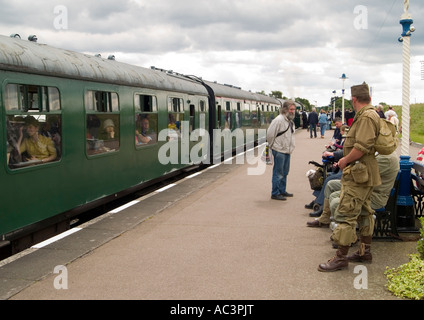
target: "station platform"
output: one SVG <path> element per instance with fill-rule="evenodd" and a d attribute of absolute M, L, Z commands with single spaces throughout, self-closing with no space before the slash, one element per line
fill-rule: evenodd
<path fill-rule="evenodd" d="M 272 167 L 263 165 L 264 172 L 254 164 L 222 163 L 183 180 L 167 188 L 143 197 L 123 208 L 107 214 L 81 226 L 62 239 L 29 249 L 15 256 L 0 262 L 0 299 L 23 300 L 125 300 L 349 300 L 375 300 L 398 299 L 386 289 L 385 270 L 408 262 L 408 255 L 416 252 L 416 241 L 375 241 L 372 246 L 373 262 L 359 271 L 352 262 L 347 270 L 330 273 L 317 272 L 318 265 L 333 257 L 335 253 L 330 241 L 331 229 L 306 228 L 306 222 L 312 220 L 309 216 L 310 211 L 303 206 L 314 199 L 305 173 L 314 167 L 307 163 L 311 160 L 320 162 L 325 143 L 329 141 L 334 131 L 327 131 L 327 139 L 310 139 L 308 131 L 299 129 L 296 133 L 296 148 L 292 156 L 291 169 L 288 178 L 288 191 L 295 195 L 286 201 L 270 200 Z M 357 276 L 366 276 L 367 288 L 358 288 Z M 410 147 L 411 160 L 415 159 L 419 149 Z"/>

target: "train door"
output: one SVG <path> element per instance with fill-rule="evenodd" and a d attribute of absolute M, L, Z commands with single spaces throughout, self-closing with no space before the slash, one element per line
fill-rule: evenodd
<path fill-rule="evenodd" d="M 200 97 L 193 97 L 190 99 L 191 103 L 189 107 L 189 142 L 190 147 L 189 151 L 190 157 L 190 162 L 196 164 L 200 163 L 205 162 L 209 159 L 209 137 L 208 128 L 207 105 L 206 98 Z"/>
<path fill-rule="evenodd" d="M 184 102 L 182 98 L 170 97 L 168 100 L 168 138 L 171 140 L 177 140 L 181 138 L 182 127 L 184 119 Z"/>
<path fill-rule="evenodd" d="M 245 103 L 244 106 L 243 115 L 242 126 L 247 127 L 249 127 L 251 123 L 250 105 L 249 103 Z"/>
<path fill-rule="evenodd" d="M 237 105 L 235 115 L 235 120 L 234 122 L 235 128 L 241 128 L 242 124 L 242 117 L 243 119 L 241 107 L 241 102 L 237 102 Z"/>
<path fill-rule="evenodd" d="M 231 103 L 230 101 L 226 101 L 226 105 L 224 117 L 224 129 L 228 129 L 231 130 L 233 129 L 233 125 L 232 112 Z"/>
<path fill-rule="evenodd" d="M 216 128 L 218 129 L 221 128 L 221 112 L 222 114 L 221 109 L 222 109 L 221 105 L 218 105 L 217 110 Z"/>
<path fill-rule="evenodd" d="M 196 129 L 196 125 L 195 121 L 196 117 L 196 106 L 194 104 L 190 104 L 189 109 L 189 132 L 191 133 Z"/>

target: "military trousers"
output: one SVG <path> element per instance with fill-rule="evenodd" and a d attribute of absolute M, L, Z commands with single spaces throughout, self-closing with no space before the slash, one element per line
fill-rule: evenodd
<path fill-rule="evenodd" d="M 360 236 L 372 236 L 374 228 L 374 220 L 373 216 L 374 212 L 370 205 L 370 197 L 374 187 L 368 187 L 352 185 L 346 185 L 342 183 L 340 194 L 340 199 L 339 204 L 334 213 L 334 220 L 337 224 L 337 226 L 333 231 L 332 238 L 335 243 L 341 246 L 349 246 L 357 240 L 356 233 L 356 227 L 358 223 Z"/>

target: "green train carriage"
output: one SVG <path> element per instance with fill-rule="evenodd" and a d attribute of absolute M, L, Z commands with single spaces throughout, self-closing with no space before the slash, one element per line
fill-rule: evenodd
<path fill-rule="evenodd" d="M 1 196 L 0 229 L 1 240 L 11 242 L 42 229 L 64 222 L 64 228 L 69 227 L 69 220 L 74 216 L 105 201 L 109 201 L 169 176 L 193 165 L 193 160 L 182 157 L 194 149 L 197 153 L 206 150 L 207 154 L 201 153 L 196 161 L 211 162 L 211 149 L 199 149 L 205 142 L 201 138 L 206 134 L 213 145 L 213 129 L 221 129 L 221 116 L 216 105 L 220 97 L 228 101 L 253 101 L 256 105 L 273 103 L 273 108 L 278 108 L 278 101 L 269 97 L 261 98 L 242 90 L 232 88 L 230 93 L 225 86 L 205 82 L 161 71 L 137 67 L 111 60 L 73 52 L 23 40 L 0 36 L 1 119 L 0 142 L 0 192 Z M 47 146 L 31 146 L 31 126 L 36 127 L 39 142 L 48 141 Z M 171 141 L 176 138 L 178 161 L 166 161 L 172 158 Z M 240 125 L 244 130 L 249 127 L 262 127 L 250 123 Z M 35 157 L 32 148 L 38 148 L 40 154 Z M 50 161 L 49 154 L 55 159 Z"/>

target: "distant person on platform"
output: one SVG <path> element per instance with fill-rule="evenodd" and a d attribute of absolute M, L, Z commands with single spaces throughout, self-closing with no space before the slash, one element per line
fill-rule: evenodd
<path fill-rule="evenodd" d="M 340 109 L 341 108 L 338 108 L 335 114 L 335 118 L 340 118 L 341 120 L 342 116 L 342 113 Z"/>
<path fill-rule="evenodd" d="M 376 111 L 380 117 L 381 118 L 385 119 L 386 118 L 384 113 L 384 109 L 382 105 L 381 104 L 376 107 Z"/>
<path fill-rule="evenodd" d="M 352 125 L 355 115 L 355 111 L 351 108 L 346 111 L 345 112 L 345 118 L 346 124 L 350 127 Z"/>
<path fill-rule="evenodd" d="M 312 108 L 312 112 L 308 114 L 308 121 L 310 128 L 310 138 L 313 138 L 313 134 L 314 132 L 314 137 L 317 138 L 317 131 L 318 119 L 318 115 L 316 111 L 316 108 Z"/>
<path fill-rule="evenodd" d="M 321 138 L 324 139 L 325 132 L 327 125 L 327 115 L 325 111 L 326 110 L 321 109 L 319 117 L 319 124 L 320 128 Z"/>
<path fill-rule="evenodd" d="M 302 115 L 302 127 L 303 129 L 307 129 L 308 127 L 308 116 L 305 110 L 303 110 Z"/>
<path fill-rule="evenodd" d="M 287 100 L 282 107 L 280 113 L 271 123 L 267 131 L 267 140 L 273 156 L 274 161 L 272 181 L 272 186 L 271 199 L 278 200 L 287 200 L 287 197 L 293 197 L 293 194 L 287 192 L 287 177 L 289 173 L 291 154 L 295 148 L 295 137 L 294 139 L 295 127 L 294 121 L 296 107 L 293 101 Z"/>
<path fill-rule="evenodd" d="M 389 106 L 388 109 L 389 110 L 385 112 L 385 118 L 387 119 L 389 118 L 389 114 L 390 115 L 397 117 L 397 115 L 392 106 Z"/>

